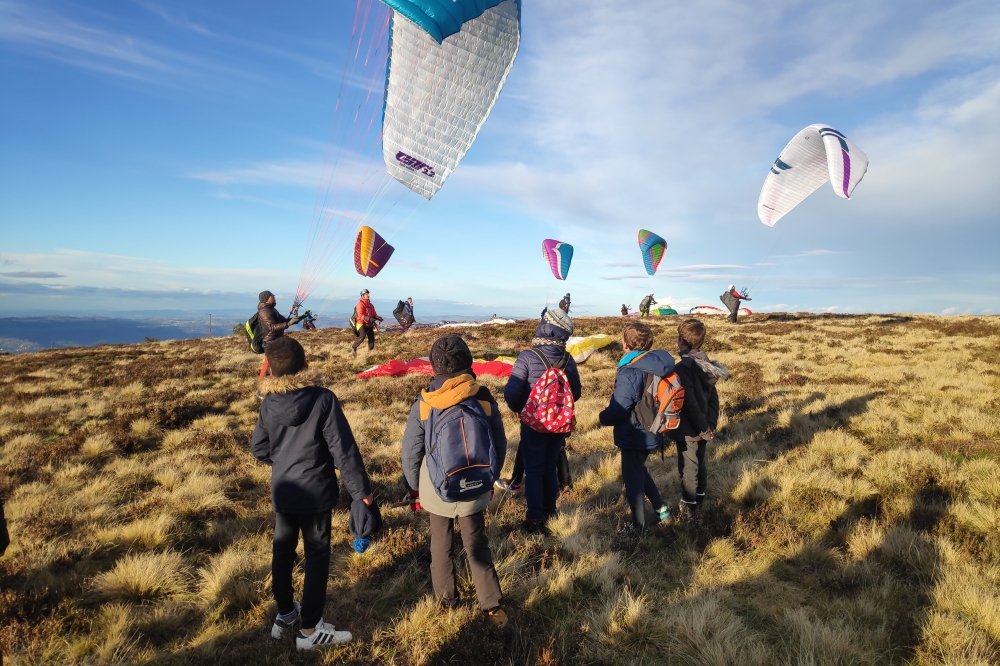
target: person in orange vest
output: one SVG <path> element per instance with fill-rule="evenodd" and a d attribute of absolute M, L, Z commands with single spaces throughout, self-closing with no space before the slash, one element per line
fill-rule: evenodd
<path fill-rule="evenodd" d="M 355 356 L 357 349 L 367 338 L 369 351 L 373 350 L 375 345 L 375 331 L 383 318 L 379 316 L 371 303 L 369 290 L 365 289 L 361 291 L 360 298 L 355 308 L 354 318 L 356 339 L 352 346 L 352 352 Z"/>

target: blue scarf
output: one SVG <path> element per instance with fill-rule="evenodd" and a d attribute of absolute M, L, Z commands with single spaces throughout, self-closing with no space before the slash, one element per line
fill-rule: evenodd
<path fill-rule="evenodd" d="M 626 354 L 619 363 L 618 366 L 620 368 L 626 366 L 634 360 L 639 356 L 647 352 L 645 350 L 641 350 L 639 351 L 632 351 Z"/>

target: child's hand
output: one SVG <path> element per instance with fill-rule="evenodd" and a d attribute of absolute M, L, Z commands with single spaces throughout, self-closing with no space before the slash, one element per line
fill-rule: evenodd
<path fill-rule="evenodd" d="M 366 506 L 371 506 L 373 502 L 373 494 L 369 494 L 369 495 L 363 498 L 362 499 Z"/>

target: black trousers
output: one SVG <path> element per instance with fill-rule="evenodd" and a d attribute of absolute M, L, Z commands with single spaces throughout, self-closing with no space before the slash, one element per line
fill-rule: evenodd
<path fill-rule="evenodd" d="M 682 438 L 681 442 L 676 442 L 678 473 L 681 482 L 682 500 L 685 504 L 693 505 L 699 503 L 704 497 L 707 484 L 707 467 L 705 461 L 707 441 L 687 442 Z"/>
<path fill-rule="evenodd" d="M 458 603 L 455 575 L 453 544 L 454 520 L 458 521 L 465 550 L 481 610 L 492 610 L 501 604 L 503 599 L 485 528 L 485 511 L 454 519 L 430 513 L 431 541 L 431 577 L 436 599 L 443 605 L 451 607 Z"/>
<path fill-rule="evenodd" d="M 305 574 L 301 604 L 302 628 L 313 629 L 321 618 L 326 599 L 326 590 L 330 561 L 331 511 L 313 514 L 276 514 L 272 556 L 272 591 L 280 614 L 288 614 L 294 609 L 292 579 L 296 550 L 300 531 L 304 542 Z"/>
<path fill-rule="evenodd" d="M 352 349 L 356 350 L 364 341 L 367 337 L 369 351 L 373 350 L 375 345 L 374 327 L 371 327 L 362 325 L 358 330 L 356 334 L 356 339 L 352 346 Z"/>
<path fill-rule="evenodd" d="M 559 455 L 557 471 L 559 489 L 572 488 L 572 481 L 566 448 L 563 448 Z M 515 456 L 514 466 L 512 473 L 511 482 L 517 484 L 522 482 L 524 474 L 524 464 L 522 450 L 519 446 Z"/>
<path fill-rule="evenodd" d="M 646 526 L 644 498 L 648 498 L 654 509 L 658 511 L 664 504 L 660 494 L 651 476 L 645 466 L 650 451 L 645 451 L 621 449 L 621 468 L 625 489 L 626 498 L 631 510 L 633 525 L 643 530 Z"/>

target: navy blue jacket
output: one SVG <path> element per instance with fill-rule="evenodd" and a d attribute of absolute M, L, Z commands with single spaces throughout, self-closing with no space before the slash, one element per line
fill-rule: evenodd
<path fill-rule="evenodd" d="M 608 407 L 599 414 L 599 420 L 602 425 L 614 427 L 613 436 L 614 444 L 622 449 L 650 451 L 661 446 L 663 442 L 662 435 L 654 435 L 643 428 L 634 413 L 635 406 L 641 399 L 648 373 L 663 377 L 671 372 L 675 365 L 673 357 L 667 352 L 662 350 L 652 350 L 630 364 L 619 368 L 616 375 L 614 391 Z"/>
<path fill-rule="evenodd" d="M 340 470 L 342 481 L 354 501 L 371 494 L 371 484 L 350 426 L 334 393 L 319 385 L 319 374 L 307 370 L 293 375 L 266 379 L 261 382 L 260 391 L 264 396 L 258 420 L 251 439 L 251 450 L 255 458 L 272 466 L 272 503 L 275 513 L 296 514 L 311 514 L 331 510 L 336 504 L 340 493 L 336 470 Z"/>
<path fill-rule="evenodd" d="M 504 390 L 504 399 L 509 408 L 519 414 L 523 409 L 528 399 L 531 389 L 547 368 L 544 364 L 532 350 L 525 350 L 520 353 L 516 361 Z M 564 369 L 568 379 L 574 400 L 579 400 L 582 392 L 580 377 L 576 363 L 570 356 Z M 541 345 L 531 348 L 541 352 L 553 366 L 559 362 L 567 352 L 563 347 L 552 345 Z"/>

